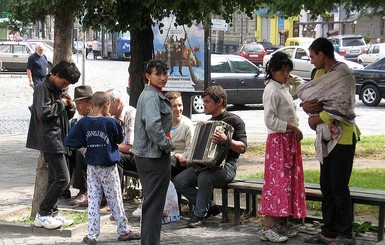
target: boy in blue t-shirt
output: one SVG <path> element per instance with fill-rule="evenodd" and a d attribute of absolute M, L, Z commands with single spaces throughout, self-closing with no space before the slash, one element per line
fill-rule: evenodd
<path fill-rule="evenodd" d="M 118 144 L 122 142 L 123 138 L 122 127 L 112 118 L 107 116 L 109 111 L 110 103 L 108 94 L 104 92 L 96 92 L 91 99 L 92 107 L 91 111 L 88 116 L 81 119 L 70 131 L 65 140 L 65 145 L 74 148 L 86 147 L 87 177 L 88 201 L 88 235 L 83 238 L 83 242 L 90 244 L 96 244 L 96 240 L 100 233 L 100 211 L 99 209 L 103 193 L 104 193 L 118 227 L 119 241 L 135 240 L 140 239 L 140 234 L 130 230 L 123 203 L 122 195 L 120 189 L 120 181 L 117 167 L 117 163 L 120 157 L 119 155 Z"/>

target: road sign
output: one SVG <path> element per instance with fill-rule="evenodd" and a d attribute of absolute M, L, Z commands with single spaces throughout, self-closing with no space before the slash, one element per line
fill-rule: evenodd
<path fill-rule="evenodd" d="M 223 31 L 227 31 L 228 29 L 228 23 L 225 22 L 227 21 L 220 19 L 211 19 L 212 24 L 211 28 L 212 30 Z"/>

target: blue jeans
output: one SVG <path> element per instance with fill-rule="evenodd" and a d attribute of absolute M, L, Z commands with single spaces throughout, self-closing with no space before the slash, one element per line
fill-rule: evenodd
<path fill-rule="evenodd" d="M 207 169 L 201 172 L 196 172 L 194 168 L 190 167 L 180 173 L 174 177 L 173 182 L 176 188 L 177 192 L 183 195 L 188 199 L 191 204 L 195 205 L 194 215 L 201 218 L 206 217 L 208 209 L 212 203 L 212 197 L 213 189 L 217 187 L 221 187 L 231 182 L 235 178 L 236 172 L 236 160 L 226 163 L 223 169 L 215 170 Z"/>
<path fill-rule="evenodd" d="M 42 216 L 50 216 L 55 209 L 57 209 L 57 202 L 63 192 L 69 184 L 70 178 L 66 158 L 64 154 L 58 154 L 44 153 L 45 160 L 48 164 L 48 181 L 46 194 L 44 198 L 41 203 L 40 208 L 39 214 Z"/>

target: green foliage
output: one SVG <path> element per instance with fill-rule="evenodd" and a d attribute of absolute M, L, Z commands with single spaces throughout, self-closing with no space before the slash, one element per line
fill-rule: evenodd
<path fill-rule="evenodd" d="M 366 221 L 362 223 L 357 222 L 353 222 L 353 232 L 358 233 L 364 233 L 369 231 L 374 230 L 374 227 L 373 227 L 371 222 Z"/>
<path fill-rule="evenodd" d="M 379 159 L 385 159 L 385 151 L 382 150 L 385 148 L 385 137 L 381 135 L 376 136 L 362 136 L 359 142 L 357 143 L 355 157 L 357 158 L 374 159 L 378 160 Z M 301 141 L 301 145 L 302 153 L 303 158 L 315 158 L 315 149 L 314 145 L 315 139 L 313 138 L 306 138 Z M 249 157 L 256 156 L 263 156 L 265 151 L 265 143 L 261 143 L 250 143 L 246 152 L 245 155 Z"/>

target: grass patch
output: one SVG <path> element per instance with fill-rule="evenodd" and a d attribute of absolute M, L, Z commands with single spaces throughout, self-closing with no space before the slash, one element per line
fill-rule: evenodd
<path fill-rule="evenodd" d="M 73 225 L 75 225 L 85 223 L 88 221 L 88 214 L 86 210 L 84 211 L 63 210 L 62 210 L 60 210 L 59 215 L 67 219 L 73 219 L 74 221 Z M 29 215 L 30 213 L 30 211 L 27 217 L 21 217 L 21 218 L 14 221 L 14 223 L 18 224 L 22 224 L 33 225 L 34 219 Z M 63 228 L 65 228 L 70 227 L 64 225 Z"/>
<path fill-rule="evenodd" d="M 385 160 L 385 151 L 382 150 L 385 148 L 385 138 L 382 134 L 378 136 L 361 136 L 360 140 L 356 146 L 356 151 L 355 158 L 361 158 L 377 160 Z M 315 138 L 306 138 L 301 141 L 302 154 L 304 158 L 315 158 L 315 150 L 314 146 Z M 249 143 L 248 149 L 245 155 L 250 157 L 257 155 L 262 157 L 265 153 L 265 143 L 256 143 L 252 142 L 254 143 Z"/>
<path fill-rule="evenodd" d="M 364 188 L 385 190 L 385 181 L 383 181 L 385 178 L 385 168 L 369 168 L 367 169 L 353 169 L 350 181 L 350 187 L 357 187 Z M 364 216 L 373 214 L 378 212 L 378 207 L 368 205 L 356 204 L 355 207 L 355 214 L 359 216 Z M 320 170 L 305 170 L 304 173 L 306 183 L 311 183 L 318 184 L 319 180 Z M 321 215 L 321 203 L 316 201 L 307 201 L 307 209 L 312 215 L 319 216 Z M 263 171 L 258 173 L 254 173 L 244 177 L 246 178 L 255 179 L 263 179 L 264 175 Z"/>

